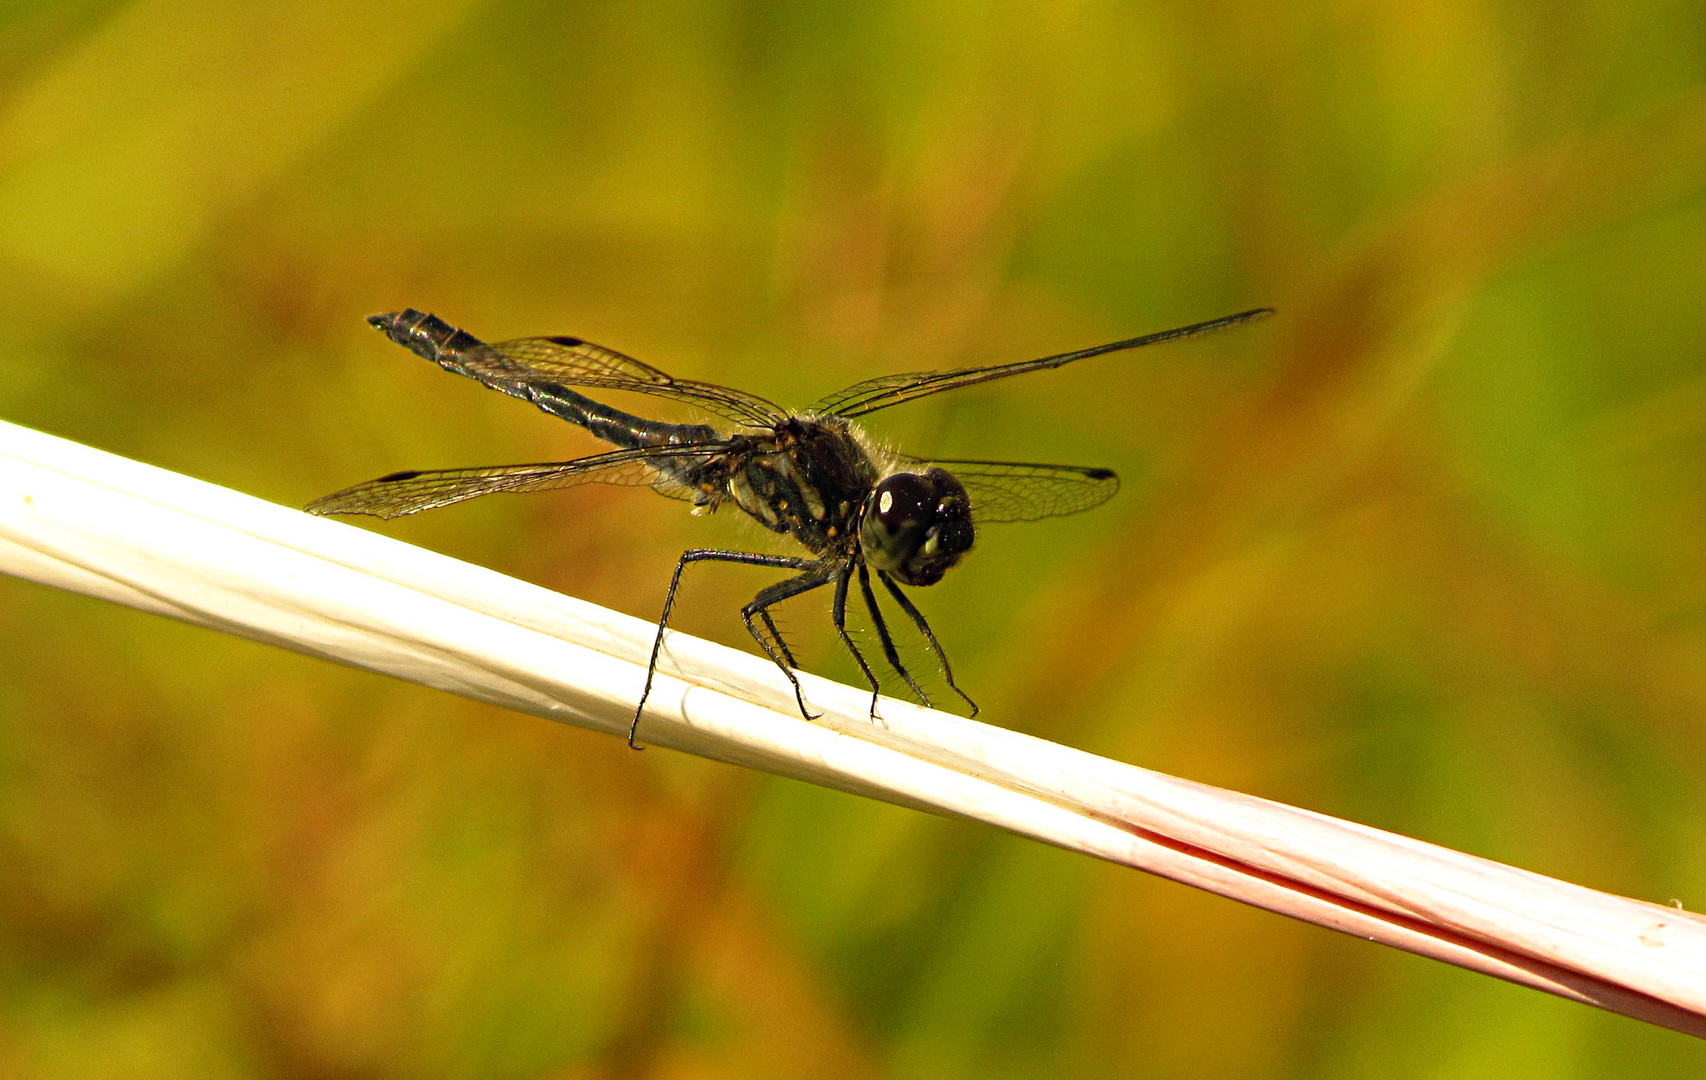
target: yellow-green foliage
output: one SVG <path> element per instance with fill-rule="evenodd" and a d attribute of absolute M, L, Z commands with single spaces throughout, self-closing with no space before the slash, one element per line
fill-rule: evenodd
<path fill-rule="evenodd" d="M 0 9 L 0 416 L 294 505 L 384 471 L 566 458 L 594 449 L 584 435 L 385 344 L 362 317 L 409 304 L 493 338 L 572 332 L 678 372 L 800 404 L 868 375 L 1038 356 L 1270 303 L 1278 319 L 1211 339 L 1098 360 L 877 416 L 874 433 L 916 453 L 1110 465 L 1127 479 L 1117 501 L 1086 517 L 991 529 L 943 586 L 917 594 L 987 719 L 1153 767 L 1298 803 L 1628 895 L 1706 905 L 1706 5 L 1679 1 L 1208 4 L 1142 2 L 606 3 L 34 0 Z M 0 581 L 0 1076 L 43 1077 L 1604 1077 L 1698 1076 L 1706 1059 L 1693 1041 L 989 832 L 580 733 L 11 580 Z M 754 531 L 630 488 L 494 499 L 380 527 L 393 534 L 646 617 L 683 546 L 767 543 Z M 734 611 L 764 577 L 723 567 L 688 579 L 678 626 L 745 645 Z M 816 600 L 788 612 L 806 667 L 848 677 Z"/>

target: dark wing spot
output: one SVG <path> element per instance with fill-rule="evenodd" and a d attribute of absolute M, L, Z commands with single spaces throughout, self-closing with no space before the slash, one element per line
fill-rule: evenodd
<path fill-rule="evenodd" d="M 589 344 L 582 339 L 571 336 L 550 336 L 543 339 L 567 347 L 576 347 Z"/>
<path fill-rule="evenodd" d="M 402 481 L 412 479 L 423 474 L 419 471 L 402 471 L 380 477 L 376 482 L 380 483 Z"/>

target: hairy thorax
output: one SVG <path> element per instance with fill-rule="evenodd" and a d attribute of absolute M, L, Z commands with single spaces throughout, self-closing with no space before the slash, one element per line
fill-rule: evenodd
<path fill-rule="evenodd" d="M 729 490 L 737 506 L 769 529 L 792 536 L 813 552 L 850 551 L 856 542 L 859 513 L 882 472 L 875 452 L 840 418 L 795 417 L 780 423 L 772 433 L 742 438 L 739 450 L 730 456 Z"/>

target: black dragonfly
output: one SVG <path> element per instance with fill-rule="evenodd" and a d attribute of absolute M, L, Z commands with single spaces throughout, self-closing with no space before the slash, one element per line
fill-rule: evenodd
<path fill-rule="evenodd" d="M 756 395 L 716 384 L 679 379 L 615 351 L 569 336 L 538 337 L 488 344 L 430 314 L 410 309 L 368 318 L 388 338 L 452 372 L 525 400 L 619 449 L 564 462 L 394 473 L 321 498 L 305 507 L 310 513 L 401 516 L 493 493 L 553 490 L 592 482 L 649 487 L 706 513 L 730 503 L 768 528 L 794 538 L 811 554 L 797 557 L 701 547 L 682 553 L 670 583 L 628 739 L 633 746 L 682 573 L 694 561 L 720 561 L 792 571 L 794 576 L 763 589 L 740 612 L 750 634 L 790 680 L 802 715 L 811 720 L 792 654 L 769 611 L 773 604 L 833 583 L 832 622 L 872 689 L 874 716 L 880 680 L 846 629 L 847 599 L 855 579 L 887 662 L 922 703 L 930 701 L 903 663 L 873 588 L 872 575 L 926 640 L 948 685 L 976 715 L 977 706 L 955 683 L 947 656 L 922 614 L 900 586 L 932 586 L 972 548 L 977 524 L 1034 520 L 1085 511 L 1114 496 L 1119 480 L 1109 469 L 1066 465 L 917 459 L 880 448 L 853 421 L 861 416 L 930 395 L 1104 354 L 1193 337 L 1271 315 L 1264 308 L 1030 361 L 877 377 L 831 394 L 803 412 L 792 412 Z M 661 422 L 632 415 L 584 396 L 570 387 L 628 391 L 681 401 L 729 421 L 733 427 Z"/>

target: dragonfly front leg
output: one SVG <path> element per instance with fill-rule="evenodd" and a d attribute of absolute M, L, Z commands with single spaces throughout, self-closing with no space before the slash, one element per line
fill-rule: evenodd
<path fill-rule="evenodd" d="M 897 603 L 922 633 L 940 664 L 947 684 L 968 706 L 974 718 L 980 710 L 978 705 L 955 682 L 948 657 L 922 614 L 886 572 L 879 571 L 878 576 Z"/>
<path fill-rule="evenodd" d="M 886 658 L 893 669 L 899 674 L 916 697 L 925 707 L 933 707 L 930 699 L 900 660 L 899 654 L 870 584 L 869 568 L 862 562 L 858 568 L 860 587 Z M 874 692 L 872 704 L 872 717 L 876 714 L 876 696 Z"/>
<path fill-rule="evenodd" d="M 771 568 L 803 570 L 820 566 L 819 562 L 811 559 L 716 549 L 691 549 L 682 554 L 673 574 L 651 651 L 642 692 L 638 701 L 628 735 L 628 744 L 635 749 L 644 749 L 635 740 L 645 704 L 651 691 L 665 633 L 684 569 L 688 564 L 699 561 L 718 561 Z M 781 665 L 793 683 L 804 714 L 805 708 L 799 685 L 790 668 L 780 659 L 754 627 L 748 611 L 755 605 L 743 610 L 743 620 L 768 655 Z M 790 664 L 792 659 L 784 644 L 781 648 L 782 655 Z M 774 631 L 774 624 L 765 611 L 762 616 Z M 768 588 L 755 599 L 755 604 L 766 595 Z M 828 577 L 816 584 L 828 583 Z"/>

